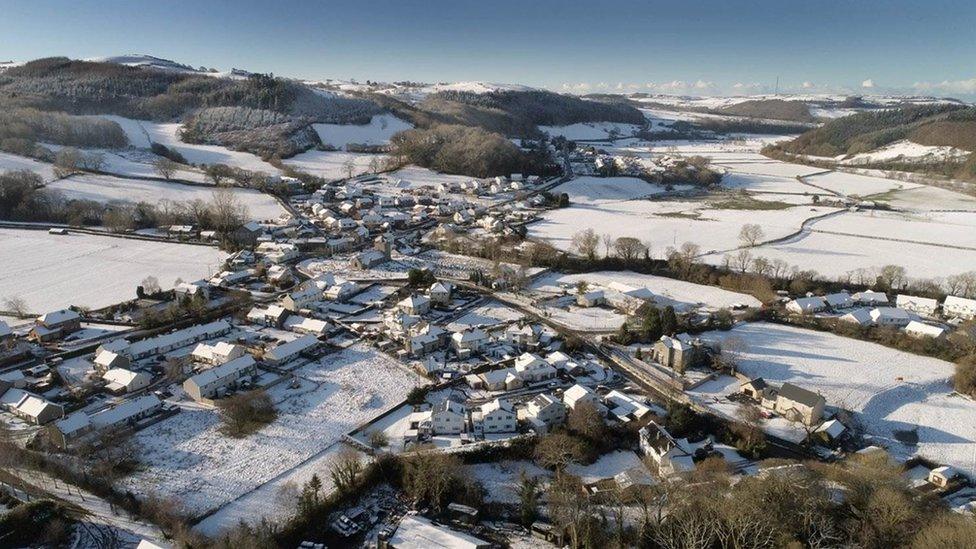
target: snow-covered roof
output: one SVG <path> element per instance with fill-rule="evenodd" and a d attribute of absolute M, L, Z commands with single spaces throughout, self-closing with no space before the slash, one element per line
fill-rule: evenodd
<path fill-rule="evenodd" d="M 91 424 L 89 417 L 84 411 L 79 411 L 70 415 L 63 419 L 59 420 L 55 423 L 55 427 L 64 435 L 69 435 L 89 428 Z"/>
<path fill-rule="evenodd" d="M 74 311 L 66 309 L 46 313 L 38 318 L 38 321 L 42 324 L 48 326 L 56 326 L 74 320 L 80 319 L 80 315 Z"/>
<path fill-rule="evenodd" d="M 395 533 L 389 541 L 389 546 L 404 549 L 477 549 L 488 546 L 487 542 L 463 532 L 452 530 L 445 526 L 435 525 L 429 520 L 419 516 L 407 515 L 401 521 Z"/>
<path fill-rule="evenodd" d="M 140 376 L 146 376 L 146 373 L 133 371 L 121 368 L 116 368 L 107 371 L 102 377 L 102 379 L 111 383 L 115 383 L 123 387 L 127 387 Z"/>
<path fill-rule="evenodd" d="M 200 373 L 190 378 L 187 382 L 193 383 L 198 387 L 202 387 L 231 376 L 237 377 L 238 372 L 254 367 L 255 363 L 254 358 L 248 354 L 224 364 Z"/>
<path fill-rule="evenodd" d="M 280 362 L 290 359 L 302 352 L 319 344 L 318 339 L 313 335 L 309 334 L 278 346 L 266 353 L 265 356 L 268 360 Z"/>
<path fill-rule="evenodd" d="M 129 400 L 117 406 L 92 414 L 90 421 L 97 426 L 110 426 L 117 425 L 146 412 L 161 405 L 161 401 L 154 395 L 150 394 L 141 396 L 137 398 Z"/>
<path fill-rule="evenodd" d="M 918 321 L 912 320 L 905 327 L 906 333 L 919 336 L 927 336 L 937 338 L 942 336 L 946 332 L 945 328 L 940 327 L 927 324 Z"/>
<path fill-rule="evenodd" d="M 151 352 L 159 348 L 178 346 L 185 341 L 187 346 L 193 341 L 201 338 L 212 337 L 230 330 L 230 324 L 222 319 L 206 324 L 193 326 L 174 332 L 132 343 L 127 350 L 131 356 L 139 356 L 147 352 Z"/>

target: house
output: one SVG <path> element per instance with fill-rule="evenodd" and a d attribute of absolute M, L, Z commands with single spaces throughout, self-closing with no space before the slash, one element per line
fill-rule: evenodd
<path fill-rule="evenodd" d="M 0 396 L 0 406 L 6 409 L 12 414 L 33 425 L 44 425 L 64 416 L 64 411 L 62 407 L 49 401 L 42 397 L 21 389 L 7 388 Z"/>
<path fill-rule="evenodd" d="M 416 294 L 412 294 L 398 303 L 397 306 L 400 310 L 407 314 L 414 315 L 423 315 L 430 311 L 431 301 L 430 299 L 422 295 Z"/>
<path fill-rule="evenodd" d="M 446 399 L 441 402 L 433 406 L 430 412 L 431 418 L 431 435 L 457 435 L 465 431 L 465 427 L 467 422 L 467 410 L 464 405 L 453 401 L 449 399 Z"/>
<path fill-rule="evenodd" d="M 438 306 L 446 306 L 450 304 L 451 293 L 453 288 L 452 284 L 440 282 L 435 282 L 429 289 L 428 293 L 431 303 Z"/>
<path fill-rule="evenodd" d="M 232 233 L 232 240 L 246 246 L 253 246 L 264 231 L 263 225 L 255 221 L 251 221 L 244 224 Z"/>
<path fill-rule="evenodd" d="M 931 337 L 936 339 L 940 339 L 946 335 L 946 329 L 939 326 L 930 325 L 918 321 L 912 320 L 904 328 L 906 334 L 916 337 Z"/>
<path fill-rule="evenodd" d="M 329 323 L 323 320 L 310 318 L 299 315 L 290 315 L 284 323 L 284 328 L 298 333 L 309 334 L 319 337 L 326 335 L 329 328 Z"/>
<path fill-rule="evenodd" d="M 134 371 L 120 368 L 116 368 L 107 371 L 101 378 L 108 383 L 105 388 L 108 392 L 115 394 L 125 394 L 134 392 L 149 386 L 151 382 L 151 375 L 142 371 Z"/>
<path fill-rule="evenodd" d="M 112 369 L 126 369 L 130 367 L 130 360 L 124 355 L 106 349 L 96 353 L 93 362 L 94 370 L 101 375 Z"/>
<path fill-rule="evenodd" d="M 453 333 L 451 337 L 451 344 L 459 356 L 466 357 L 481 352 L 490 340 L 488 334 L 479 328 L 469 328 L 462 331 Z"/>
<path fill-rule="evenodd" d="M 128 400 L 121 404 L 95 413 L 90 416 L 90 422 L 96 429 L 121 428 L 131 426 L 137 422 L 153 415 L 162 409 L 163 404 L 156 395 L 149 394 Z"/>
<path fill-rule="evenodd" d="M 290 314 L 288 309 L 279 305 L 271 305 L 266 308 L 254 307 L 249 311 L 246 318 L 250 323 L 273 327 L 281 327 Z M 291 306 L 295 306 L 299 305 L 302 298 L 300 296 L 290 301 Z"/>
<path fill-rule="evenodd" d="M 905 294 L 896 295 L 896 307 L 924 316 L 930 317 L 934 317 L 938 309 L 939 304 L 936 299 L 913 296 Z"/>
<path fill-rule="evenodd" d="M 327 299 L 338 302 L 342 302 L 345 301 L 360 291 L 360 286 L 356 282 L 344 280 L 337 280 L 337 282 L 326 289 L 324 294 Z"/>
<path fill-rule="evenodd" d="M 604 402 L 611 415 L 615 417 L 618 421 L 625 423 L 635 420 L 639 420 L 651 412 L 651 408 L 640 400 L 632 396 L 616 390 L 612 390 L 604 396 Z"/>
<path fill-rule="evenodd" d="M 491 391 L 508 391 L 517 389 L 524 386 L 524 381 L 513 368 L 505 368 L 481 373 L 474 376 L 477 380 L 472 388 L 482 388 Z"/>
<path fill-rule="evenodd" d="M 826 401 L 823 396 L 790 383 L 785 383 L 778 389 L 769 386 L 764 390 L 761 403 L 764 408 L 770 409 L 782 415 L 791 421 L 803 423 L 807 425 L 816 425 L 822 418 Z"/>
<path fill-rule="evenodd" d="M 542 330 L 541 326 L 530 324 L 512 324 L 506 328 L 504 335 L 505 341 L 511 345 L 518 348 L 528 348 L 538 345 Z"/>
<path fill-rule="evenodd" d="M 196 343 L 228 334 L 232 328 L 229 322 L 221 319 L 204 325 L 197 325 L 133 343 L 123 351 L 131 360 L 137 360 L 183 348 Z"/>
<path fill-rule="evenodd" d="M 199 296 L 204 299 L 209 299 L 210 295 L 210 285 L 207 281 L 201 280 L 193 282 L 182 282 L 174 287 L 174 295 L 177 300 L 187 299 L 191 299 Z"/>
<path fill-rule="evenodd" d="M 695 469 L 694 458 L 691 446 L 686 439 L 676 439 L 668 432 L 666 428 L 652 421 L 639 431 L 639 446 L 643 454 L 656 466 L 658 474 L 663 477 L 667 477 L 691 471 Z"/>
<path fill-rule="evenodd" d="M 810 314 L 825 311 L 828 307 L 827 301 L 822 297 L 814 296 L 798 298 L 787 303 L 786 310 L 795 314 Z"/>
<path fill-rule="evenodd" d="M 600 306 L 606 304 L 606 297 L 604 291 L 600 290 L 596 290 L 583 293 L 578 295 L 576 301 L 578 306 L 585 307 L 591 307 Z"/>
<path fill-rule="evenodd" d="M 846 292 L 840 292 L 838 293 L 828 294 L 823 297 L 824 300 L 832 310 L 845 309 L 852 307 L 855 305 L 854 299 Z"/>
<path fill-rule="evenodd" d="M 591 388 L 579 384 L 575 384 L 564 392 L 562 398 L 563 402 L 570 410 L 574 410 L 578 406 L 582 404 L 588 404 L 592 405 L 598 409 L 603 408 L 599 395 Z"/>
<path fill-rule="evenodd" d="M 29 338 L 39 342 L 47 342 L 59 339 L 69 334 L 79 330 L 81 327 L 81 317 L 77 312 L 66 309 L 62 309 L 44 314 L 35 320 L 35 325 L 30 332 Z"/>
<path fill-rule="evenodd" d="M 375 250 L 367 250 L 369 251 L 362 252 L 353 257 L 351 264 L 352 267 L 359 270 L 367 270 L 378 265 L 385 263 L 390 260 L 382 252 Z"/>
<path fill-rule="evenodd" d="M 873 322 L 871 311 L 865 308 L 857 309 L 839 317 L 840 321 L 852 323 L 862 326 L 870 326 Z"/>
<path fill-rule="evenodd" d="M 762 399 L 763 393 L 768 386 L 768 385 L 762 377 L 759 377 L 743 383 L 740 386 L 739 392 L 758 402 Z"/>
<path fill-rule="evenodd" d="M 614 475 L 613 480 L 619 495 L 626 500 L 637 497 L 641 490 L 654 486 L 657 482 L 651 475 L 645 466 L 639 465 L 624 470 Z"/>
<path fill-rule="evenodd" d="M 878 326 L 892 326 L 901 327 L 905 326 L 911 321 L 907 311 L 898 308 L 890 307 L 878 307 L 870 311 L 870 316 L 873 323 Z"/>
<path fill-rule="evenodd" d="M 243 346 L 223 341 L 211 345 L 205 342 L 197 345 L 191 353 L 191 358 L 196 361 L 214 365 L 226 363 L 241 357 L 245 354 L 245 349 Z"/>
<path fill-rule="evenodd" d="M 282 305 L 288 312 L 297 312 L 309 307 L 311 304 L 324 300 L 324 295 L 322 290 L 316 283 L 306 283 L 299 289 L 288 294 L 282 300 Z"/>
<path fill-rule="evenodd" d="M 948 318 L 957 318 L 965 320 L 976 318 L 976 299 L 970 299 L 954 296 L 947 296 L 943 304 L 943 314 Z"/>
<path fill-rule="evenodd" d="M 524 353 L 515 360 L 514 367 L 517 374 L 525 383 L 533 383 L 549 379 L 556 377 L 557 372 L 555 368 L 537 356 L 531 353 Z"/>
<path fill-rule="evenodd" d="M 386 543 L 387 549 L 489 549 L 493 544 L 475 537 L 467 533 L 451 529 L 445 526 L 435 524 L 431 521 L 418 515 L 406 515 L 400 522 L 395 532 Z"/>
<path fill-rule="evenodd" d="M 512 433 L 516 431 L 517 423 L 517 418 L 513 406 L 508 401 L 501 399 L 496 399 L 480 406 L 476 416 L 473 415 L 473 421 L 480 424 L 483 433 L 487 434 L 500 433 Z"/>
<path fill-rule="evenodd" d="M 215 398 L 227 390 L 235 387 L 250 378 L 257 375 L 257 364 L 250 355 L 245 355 L 227 363 L 205 371 L 186 380 L 183 384 L 184 391 L 196 401 Z"/>
<path fill-rule="evenodd" d="M 528 401 L 520 412 L 519 419 L 527 422 L 536 433 L 543 434 L 547 432 L 553 427 L 561 424 L 565 421 L 566 415 L 566 407 L 562 402 L 551 395 L 546 393 L 541 393 Z"/>
<path fill-rule="evenodd" d="M 694 363 L 698 356 L 700 350 L 698 346 L 693 343 L 675 337 L 663 336 L 650 349 L 651 358 L 655 361 L 679 372 L 683 372 Z"/>
<path fill-rule="evenodd" d="M 853 298 L 857 304 L 867 306 L 887 306 L 890 302 L 888 297 L 884 292 L 868 291 L 854 293 Z"/>
<path fill-rule="evenodd" d="M 945 488 L 954 480 L 960 477 L 960 472 L 951 466 L 942 466 L 933 469 L 929 472 L 928 481 L 934 485 L 941 488 Z"/>
<path fill-rule="evenodd" d="M 280 345 L 265 353 L 264 360 L 269 364 L 275 366 L 280 366 L 300 356 L 300 355 L 309 353 L 319 346 L 319 340 L 313 335 L 309 334 Z"/>

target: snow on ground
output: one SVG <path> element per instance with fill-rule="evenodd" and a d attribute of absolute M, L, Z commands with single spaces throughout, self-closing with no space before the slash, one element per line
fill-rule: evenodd
<path fill-rule="evenodd" d="M 933 279 L 969 271 L 976 270 L 976 251 L 954 249 L 931 245 L 814 232 L 807 232 L 778 244 L 758 247 L 751 250 L 753 257 L 763 257 L 770 260 L 781 259 L 804 270 L 812 270 L 829 279 L 843 278 L 861 269 L 871 272 L 893 263 L 905 267 L 909 277 L 917 279 Z M 705 262 L 718 265 L 723 261 L 722 253 L 702 257 Z M 952 261 L 937 261 L 932 258 L 942 256 L 951 257 Z"/>
<path fill-rule="evenodd" d="M 131 147 L 146 149 L 150 148 L 152 143 L 142 121 L 115 115 L 89 115 L 88 117 L 106 120 L 114 122 L 120 126 L 128 139 Z"/>
<path fill-rule="evenodd" d="M 948 158 L 956 160 L 969 154 L 971 152 L 948 146 L 931 146 L 923 145 L 906 140 L 902 140 L 887 145 L 870 152 L 858 154 L 841 161 L 841 164 L 848 164 L 852 165 L 891 161 L 930 162 L 936 162 L 943 161 Z"/>
<path fill-rule="evenodd" d="M 518 492 L 522 473 L 529 478 L 539 477 L 544 482 L 551 477 L 552 473 L 526 460 L 508 461 L 471 464 L 466 469 L 467 475 L 481 484 L 485 488 L 487 501 L 511 504 L 515 504 L 519 502 Z"/>
<path fill-rule="evenodd" d="M 631 451 L 619 450 L 603 455 L 593 464 L 587 465 L 571 464 L 566 468 L 566 472 L 580 477 L 583 482 L 588 484 L 613 477 L 622 472 L 635 467 L 643 467 L 643 463 L 635 452 Z"/>
<path fill-rule="evenodd" d="M 581 203 L 590 204 L 634 199 L 667 192 L 663 186 L 651 183 L 632 177 L 608 177 L 608 178 L 585 176 L 573 179 L 554 188 L 551 192 L 555 194 L 567 193 L 572 203 Z"/>
<path fill-rule="evenodd" d="M 857 195 L 863 197 L 896 189 L 905 189 L 916 188 L 918 184 L 910 183 L 889 179 L 859 175 L 842 172 L 831 172 L 829 173 L 811 176 L 804 178 L 809 184 L 824 188 L 845 195 Z"/>
<path fill-rule="evenodd" d="M 237 526 L 242 521 L 249 524 L 257 524 L 262 518 L 266 518 L 271 522 L 281 523 L 295 512 L 298 496 L 303 486 L 315 475 L 322 481 L 322 497 L 334 492 L 335 487 L 330 474 L 331 465 L 343 450 L 357 452 L 363 461 L 369 460 L 368 456 L 340 443 L 331 446 L 312 458 L 241 497 L 229 503 L 213 514 L 201 521 L 195 526 L 196 530 L 210 537 L 218 536 L 221 531 Z"/>
<path fill-rule="evenodd" d="M 457 184 L 470 180 L 473 178 L 464 176 L 439 173 L 426 168 L 415 166 L 409 166 L 387 174 L 390 179 L 394 181 L 403 179 L 402 184 L 407 186 L 404 188 L 414 188 L 424 186 L 428 186 L 433 187 L 442 183 L 446 185 Z"/>
<path fill-rule="evenodd" d="M 774 193 L 789 193 L 831 195 L 829 192 L 804 184 L 792 177 L 750 173 L 741 173 L 737 171 L 733 171 L 724 175 L 721 186 L 732 189 L 743 189 L 751 192 Z"/>
<path fill-rule="evenodd" d="M 718 164 L 727 168 L 736 173 L 793 178 L 823 171 L 823 169 L 799 164 L 793 164 L 777 161 L 771 161 L 767 160 L 763 162 L 727 162 Z"/>
<path fill-rule="evenodd" d="M 342 435 L 402 401 L 410 389 L 422 381 L 394 360 L 373 349 L 356 345 L 325 357 L 295 371 L 301 382 L 299 389 L 292 389 L 290 383 L 279 384 L 268 391 L 276 406 L 278 417 L 273 423 L 244 439 L 232 439 L 221 434 L 219 416 L 214 410 L 188 406 L 179 414 L 137 433 L 134 438 L 135 446 L 142 449 L 144 468 L 124 481 L 125 487 L 140 495 L 154 494 L 178 498 L 195 514 L 201 514 L 217 508 L 291 472 L 341 439 Z M 247 499 L 262 506 L 268 503 L 257 497 Z M 232 515 L 241 511 L 227 511 Z"/>
<path fill-rule="evenodd" d="M 686 242 L 694 242 L 701 246 L 703 252 L 735 249 L 740 245 L 738 235 L 743 225 L 749 223 L 761 225 L 767 239 L 781 238 L 798 231 L 806 219 L 834 211 L 826 207 L 800 206 L 774 210 L 712 209 L 702 202 L 634 200 L 633 201 L 598 204 L 573 204 L 568 208 L 552 210 L 542 213 L 542 219 L 528 226 L 530 237 L 548 239 L 556 247 L 563 250 L 571 249 L 573 234 L 590 227 L 599 235 L 608 234 L 615 238 L 634 237 L 651 244 L 652 253 L 661 258 L 668 247 L 677 247 Z"/>
<path fill-rule="evenodd" d="M 706 286 L 668 278 L 625 271 L 619 272 L 599 271 L 582 274 L 549 273 L 538 278 L 530 287 L 531 291 L 561 293 L 565 290 L 574 291 L 573 286 L 580 280 L 584 280 L 592 286 L 607 288 L 623 285 L 638 289 L 645 288 L 654 294 L 654 299 L 662 306 L 671 305 L 680 311 L 699 305 L 712 308 L 728 308 L 735 304 L 743 304 L 756 307 L 762 305 L 757 299 L 749 295 L 734 292 L 711 286 Z"/>
<path fill-rule="evenodd" d="M 370 165 L 374 159 L 381 168 L 387 157 L 385 155 L 313 150 L 309 150 L 284 160 L 284 164 L 301 171 L 329 180 L 336 180 L 348 177 L 347 164 L 350 160 L 353 164 L 353 176 L 371 172 Z"/>
<path fill-rule="evenodd" d="M 369 124 L 361 125 L 341 124 L 312 124 L 323 143 L 330 144 L 338 148 L 343 148 L 348 144 L 382 145 L 390 143 L 390 138 L 397 132 L 412 129 L 413 125 L 391 114 L 373 115 Z"/>
<path fill-rule="evenodd" d="M 562 136 L 569 140 L 605 140 L 610 138 L 610 133 L 616 131 L 616 137 L 624 137 L 631 136 L 641 128 L 637 125 L 631 124 L 608 122 L 595 122 L 591 123 L 579 123 L 566 126 L 539 126 L 540 130 L 549 134 L 551 137 Z"/>
<path fill-rule="evenodd" d="M 730 419 L 739 419 L 738 411 L 740 404 L 727 399 L 726 396 L 739 391 L 741 383 L 735 376 L 721 375 L 716 378 L 705 382 L 687 393 L 694 400 L 723 416 Z M 806 436 L 805 432 L 800 425 L 789 421 L 779 415 L 763 420 L 762 425 L 763 430 L 782 439 L 797 443 L 802 442 Z"/>
<path fill-rule="evenodd" d="M 68 199 L 89 200 L 100 202 L 124 201 L 133 203 L 144 202 L 154 204 L 161 201 L 186 202 L 197 200 L 208 202 L 213 200 L 214 190 L 210 188 L 169 182 L 129 179 L 100 175 L 86 174 L 74 176 L 51 183 L 48 188 L 59 191 Z M 251 189 L 231 188 L 230 190 L 247 209 L 250 218 L 259 219 L 274 219 L 286 212 L 272 196 Z"/>
<path fill-rule="evenodd" d="M 930 212 L 910 214 L 909 213 L 868 210 L 864 211 L 847 213 L 817 221 L 813 226 L 814 231 L 836 232 L 882 238 L 891 238 L 938 244 L 976 248 L 976 212 Z"/>
<path fill-rule="evenodd" d="M 597 332 L 608 332 L 617 330 L 627 320 L 627 316 L 607 307 L 580 307 L 575 304 L 575 297 L 561 298 L 554 303 L 550 302 L 542 309 L 551 320 L 573 330 Z"/>
<path fill-rule="evenodd" d="M 447 330 L 460 331 L 472 327 L 493 327 L 508 322 L 516 321 L 523 318 L 522 313 L 503 304 L 493 300 L 488 303 L 477 307 L 467 312 L 446 326 Z"/>
<path fill-rule="evenodd" d="M 73 233 L 69 235 L 51 235 L 45 231 L 0 229 L 0 282 L 0 299 L 17 296 L 23 298 L 31 312 L 44 312 L 73 305 L 100 307 L 135 298 L 136 286 L 148 276 L 156 276 L 163 288 L 170 288 L 176 279 L 194 280 L 212 275 L 227 255 L 211 247 L 147 241 Z"/>
<path fill-rule="evenodd" d="M 8 171 L 27 170 L 34 172 L 40 175 L 45 182 L 55 179 L 52 165 L 32 159 L 4 152 L 0 152 L 0 173 Z"/>
<path fill-rule="evenodd" d="M 160 123 L 148 121 L 137 121 L 146 131 L 150 140 L 163 145 L 178 152 L 191 164 L 222 164 L 271 175 L 280 175 L 280 171 L 254 154 L 236 151 L 217 145 L 191 144 L 180 141 L 178 135 L 181 123 Z"/>
<path fill-rule="evenodd" d="M 776 384 L 790 382 L 824 395 L 829 406 L 841 406 L 856 412 L 874 443 L 885 444 L 894 455 L 904 458 L 916 452 L 939 463 L 947 463 L 976 475 L 976 465 L 973 461 L 973 449 L 976 445 L 976 401 L 952 393 L 949 379 L 955 371 L 952 363 L 907 353 L 870 343 L 826 333 L 767 323 L 741 324 L 729 332 L 711 332 L 703 335 L 705 339 L 720 340 L 734 336 L 746 344 L 739 363 L 740 371 Z M 894 439 L 895 431 L 907 431 L 918 428 L 919 445 L 913 448 Z"/>
<path fill-rule="evenodd" d="M 877 200 L 888 204 L 893 208 L 919 210 L 963 210 L 976 211 L 976 197 L 928 185 L 915 188 L 898 191 Z"/>

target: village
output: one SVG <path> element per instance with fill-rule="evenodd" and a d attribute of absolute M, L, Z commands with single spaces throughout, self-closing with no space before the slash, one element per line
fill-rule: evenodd
<path fill-rule="evenodd" d="M 534 470 L 539 483 L 555 482 L 567 471 L 579 477 L 579 497 L 603 506 L 612 499 L 633 511 L 646 492 L 716 467 L 742 477 L 776 474 L 768 458 L 838 462 L 866 453 L 888 452 L 900 463 L 916 491 L 937 495 L 961 513 L 976 507 L 976 489 L 956 452 L 929 442 L 923 430 L 939 427 L 919 411 L 915 423 L 894 428 L 838 387 L 848 383 L 849 371 L 783 371 L 802 364 L 770 350 L 809 346 L 801 328 L 816 323 L 896 330 L 908 337 L 941 342 L 976 318 L 976 300 L 950 295 L 941 303 L 933 298 L 871 290 L 820 294 L 779 291 L 770 304 L 747 293 L 630 271 L 563 273 L 545 265 L 496 259 L 552 254 L 544 243 L 526 238 L 527 227 L 574 196 L 559 196 L 574 174 L 600 174 L 604 158 L 584 152 L 559 152 L 549 143 L 550 154 L 563 154 L 574 172 L 546 179 L 519 174 L 483 179 L 453 177 L 434 182 L 376 174 L 341 178 L 308 193 L 297 180 L 286 178 L 288 213 L 277 219 L 248 221 L 234 235 L 240 246 L 209 279 L 181 281 L 168 291 L 150 278 L 132 292 L 135 298 L 102 309 L 56 309 L 11 326 L 0 319 L 0 408 L 8 440 L 52 457 L 82 455 L 112 469 L 126 461 L 119 448 L 140 457 L 115 483 L 135 498 L 164 497 L 180 501 L 199 532 L 216 537 L 242 523 L 283 518 L 293 512 L 274 491 L 328 477 L 338 463 L 381 463 L 384 456 L 459 455 L 487 486 L 486 502 L 510 502 L 520 477 Z M 510 505 L 473 507 L 470 498 L 417 508 L 396 490 L 378 483 L 355 498 L 345 495 L 328 516 L 328 532 L 301 547 L 341 544 L 389 547 L 489 547 L 513 542 L 566 544 L 570 525 L 553 515 L 517 525 Z M 851 339 L 862 368 L 883 359 L 893 378 L 878 382 L 883 389 L 896 380 L 933 384 L 948 376 L 941 370 L 919 374 L 899 352 Z M 555 457 L 527 459 L 520 447 L 565 441 L 568 433 L 597 433 L 588 458 L 570 446 Z M 204 244 L 214 236 L 191 226 L 173 226 L 161 238 Z M 820 339 L 810 349 L 827 349 L 843 336 L 809 331 Z M 265 463 L 264 469 L 241 472 L 233 458 Z M 951 392 L 926 385 L 926 399 Z M 58 228 L 51 235 L 69 238 L 73 230 Z"/>

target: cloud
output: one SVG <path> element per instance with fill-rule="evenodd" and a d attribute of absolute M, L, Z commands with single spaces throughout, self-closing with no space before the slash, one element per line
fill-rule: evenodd
<path fill-rule="evenodd" d="M 864 80 L 861 84 L 862 88 L 874 88 L 875 86 L 873 79 L 868 79 Z"/>
<path fill-rule="evenodd" d="M 592 87 L 589 83 L 585 82 L 578 83 L 562 83 L 562 89 L 569 92 L 580 92 L 584 93 L 589 91 Z"/>
<path fill-rule="evenodd" d="M 815 84 L 809 81 L 804 81 L 802 84 L 802 88 L 807 89 L 811 89 L 815 87 L 816 87 Z"/>
<path fill-rule="evenodd" d="M 934 83 L 926 82 L 917 82 L 913 85 L 913 89 L 920 92 L 929 93 L 945 93 L 971 95 L 976 95 L 976 78 L 965 80 L 957 80 L 953 81 L 945 80 L 941 82 Z"/>

